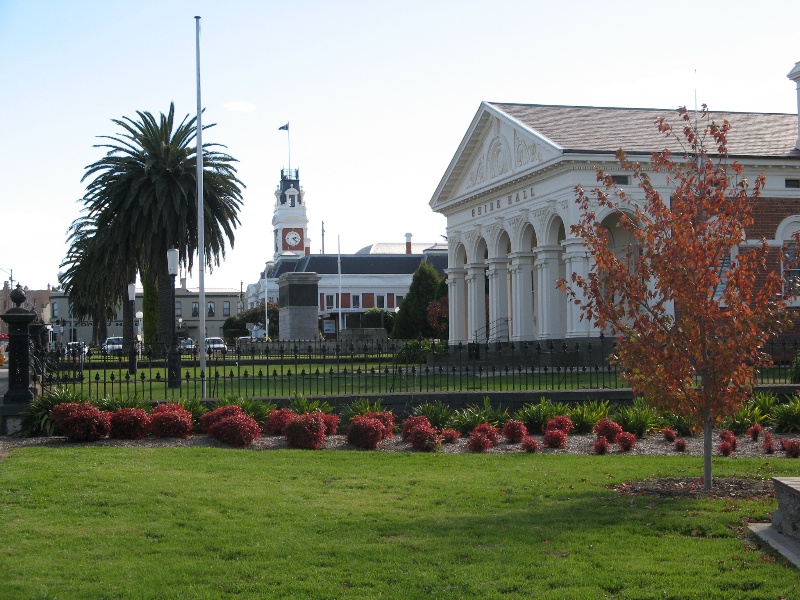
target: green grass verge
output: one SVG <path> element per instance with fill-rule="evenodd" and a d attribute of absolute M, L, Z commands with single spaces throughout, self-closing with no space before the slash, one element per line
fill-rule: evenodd
<path fill-rule="evenodd" d="M 648 599 L 800 597 L 798 572 L 753 547 L 742 520 L 769 520 L 775 500 L 662 499 L 619 495 L 607 487 L 628 480 L 701 473 L 701 459 L 689 457 L 437 454 L 342 451 L 243 451 L 200 448 L 73 447 L 16 449 L 0 463 L 0 598 L 459 598 Z M 796 473 L 796 462 L 783 459 L 719 459 L 715 459 L 714 476 L 769 476 Z"/>

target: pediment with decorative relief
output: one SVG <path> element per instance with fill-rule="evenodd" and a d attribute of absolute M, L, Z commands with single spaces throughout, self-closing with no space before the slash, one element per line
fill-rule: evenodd
<path fill-rule="evenodd" d="M 529 132 L 517 127 L 512 127 L 498 120 L 499 126 L 490 128 L 476 147 L 468 166 L 458 186 L 456 195 L 468 194 L 493 183 L 498 183 L 509 177 L 516 176 L 525 171 L 557 156 L 559 152 L 548 146 Z"/>

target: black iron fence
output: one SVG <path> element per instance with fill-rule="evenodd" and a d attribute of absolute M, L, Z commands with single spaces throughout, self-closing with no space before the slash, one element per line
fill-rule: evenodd
<path fill-rule="evenodd" d="M 138 396 L 150 400 L 201 397 L 205 386 L 205 397 L 222 398 L 231 395 L 247 397 L 282 398 L 298 395 L 321 396 L 459 391 L 517 391 L 626 388 L 613 362 L 614 341 L 602 337 L 585 343 L 558 342 L 461 344 L 453 346 L 421 340 L 379 341 L 339 344 L 322 340 L 287 342 L 253 343 L 239 349 L 208 351 L 205 372 L 201 372 L 197 350 L 182 353 L 179 386 L 169 387 L 166 353 L 146 352 L 140 356 L 134 374 L 127 354 L 81 353 L 39 353 L 36 371 L 45 391 L 59 385 L 77 388 L 92 397 Z M 783 339 L 772 342 L 769 349 L 776 359 L 775 365 L 758 373 L 759 383 L 763 385 L 797 383 L 800 379 L 792 364 L 800 344 L 798 340 Z"/>

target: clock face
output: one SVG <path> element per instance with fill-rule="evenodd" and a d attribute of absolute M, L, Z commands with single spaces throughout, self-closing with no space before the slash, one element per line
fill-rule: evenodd
<path fill-rule="evenodd" d="M 295 231 L 289 231 L 285 236 L 285 241 L 289 247 L 295 247 L 299 245 L 302 239 L 299 233 Z"/>

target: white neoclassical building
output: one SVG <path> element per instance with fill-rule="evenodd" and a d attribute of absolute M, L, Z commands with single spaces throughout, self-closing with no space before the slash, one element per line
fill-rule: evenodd
<path fill-rule="evenodd" d="M 573 273 L 587 275 L 592 264 L 581 239 L 570 233 L 579 216 L 574 187 L 596 188 L 595 165 L 614 176 L 629 195 L 635 198 L 639 190 L 614 159 L 618 149 L 623 148 L 630 156 L 646 164 L 652 152 L 666 148 L 668 141 L 653 124 L 660 115 L 678 125 L 678 114 L 670 110 L 531 105 L 482 102 L 430 202 L 431 209 L 447 218 L 450 343 L 560 340 L 596 337 L 599 333 L 555 283 Z M 759 205 L 752 237 L 764 237 L 779 247 L 800 225 L 800 157 L 797 114 L 715 113 L 712 120 L 730 120 L 729 155 L 744 165 L 746 177 L 765 172 L 768 181 Z M 597 210 L 597 217 L 609 228 L 616 247 L 623 249 L 629 241 L 610 213 Z M 669 192 L 662 174 L 651 173 L 655 185 Z M 800 82 L 800 69 L 796 66 L 789 78 Z"/>

